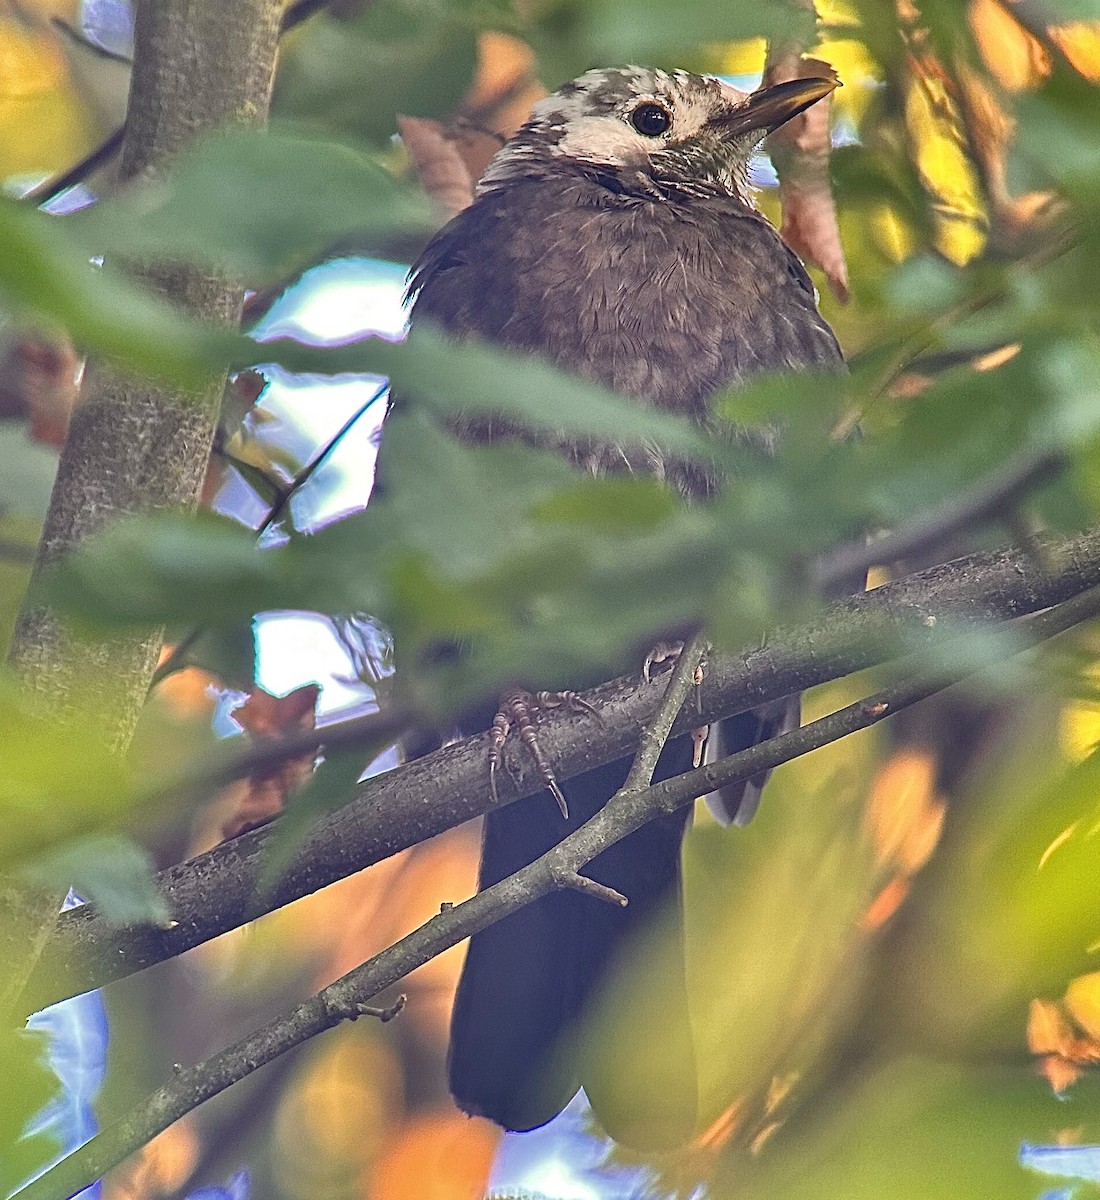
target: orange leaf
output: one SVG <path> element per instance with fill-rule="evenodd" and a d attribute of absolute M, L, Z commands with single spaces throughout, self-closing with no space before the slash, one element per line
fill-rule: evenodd
<path fill-rule="evenodd" d="M 1050 1054 L 1065 1055 L 1073 1043 L 1073 1033 L 1059 1003 L 1036 998 L 1032 1000 L 1029 1009 L 1027 1028 L 1027 1045 L 1030 1052 L 1036 1054 Z"/>
<path fill-rule="evenodd" d="M 971 0 L 968 17 L 986 67 L 1005 89 L 1015 91 L 1036 87 L 1050 71 L 1050 58 L 1038 40 L 1024 29 L 1006 7 L 997 0 Z"/>
<path fill-rule="evenodd" d="M 1065 1005 L 1070 1014 L 1076 1022 L 1089 1036 L 1095 1042 L 1100 1042 L 1100 972 L 1094 972 L 1077 977 L 1071 981 L 1065 995 Z"/>
<path fill-rule="evenodd" d="M 236 799 L 233 815 L 223 824 L 223 838 L 229 839 L 270 820 L 281 812 L 288 796 L 300 787 L 312 774 L 316 755 L 311 751 L 302 755 L 259 767 L 250 774 L 241 793 Z M 316 723 L 315 709 L 321 688 L 314 683 L 294 690 L 285 697 L 276 697 L 257 685 L 242 706 L 234 711 L 233 717 L 246 733 L 253 738 L 271 738 L 314 728 Z"/>
<path fill-rule="evenodd" d="M 1060 48 L 1070 63 L 1083 77 L 1091 82 L 1100 83 L 1100 22 L 1092 21 L 1084 21 L 1049 28 L 1050 37 Z"/>
<path fill-rule="evenodd" d="M 881 928 L 896 912 L 909 894 L 910 885 L 907 879 L 896 877 L 883 887 L 867 908 L 861 919 L 860 924 L 864 931 L 869 932 Z"/>
<path fill-rule="evenodd" d="M 381 1157 L 373 1172 L 366 1195 L 369 1200 L 406 1200 L 414 1196 L 419 1200 L 479 1200 L 485 1194 L 490 1170 L 501 1134 L 490 1122 L 451 1111 L 436 1111 L 416 1118 L 409 1122 Z"/>
<path fill-rule="evenodd" d="M 938 842 L 945 814 L 945 805 L 934 791 L 936 766 L 934 758 L 927 750 L 908 748 L 897 752 L 884 764 L 875 780 L 867 805 L 867 820 L 879 866 L 893 866 L 907 876 L 916 873 L 927 861 Z"/>
<path fill-rule="evenodd" d="M 1080 1069 L 1067 1060 L 1057 1055 L 1049 1055 L 1040 1062 L 1040 1070 L 1049 1083 L 1052 1089 L 1057 1095 L 1061 1095 L 1080 1078 L 1081 1073 Z"/>

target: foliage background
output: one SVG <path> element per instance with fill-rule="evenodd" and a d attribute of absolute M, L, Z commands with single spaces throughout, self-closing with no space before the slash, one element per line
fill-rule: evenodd
<path fill-rule="evenodd" d="M 126 768 L 81 743 L 80 726 L 41 727 L 7 681 L 0 696 L 2 865 L 77 884 L 125 921 L 156 915 L 140 853 L 162 866 L 207 847 L 257 796 L 257 781 L 168 810 L 143 804 L 151 779 L 182 772 L 206 753 L 227 691 L 250 694 L 257 728 L 283 731 L 314 718 L 303 706 L 267 704 L 254 687 L 253 614 L 289 610 L 379 616 L 397 641 L 399 695 L 428 721 L 512 678 L 583 684 L 629 668 L 654 628 L 705 616 L 721 644 L 737 647 L 813 610 L 806 563 L 854 530 L 889 528 L 1025 454 L 1050 453 L 1062 466 L 1054 482 L 932 556 L 1095 523 L 1100 496 L 1098 278 L 1100 16 L 1089 3 L 851 1 L 820 6 L 820 31 L 803 44 L 841 72 L 832 173 L 852 289 L 848 306 L 822 295 L 853 368 L 848 378 L 763 384 L 718 402 L 726 417 L 776 420 L 788 431 L 775 463 L 763 468 L 711 448 L 738 472 L 738 488 L 708 511 L 681 509 L 646 481 L 579 481 L 559 461 L 531 449 L 464 449 L 443 428 L 453 406 L 483 404 L 579 430 L 627 429 L 702 454 L 692 430 L 622 407 L 593 389 L 479 350 L 455 354 L 431 340 L 312 350 L 274 342 L 271 357 L 286 370 L 391 374 L 411 399 L 390 427 L 395 479 L 370 512 L 330 525 L 300 500 L 305 475 L 336 431 L 294 433 L 295 405 L 326 405 L 324 389 L 259 400 L 238 376 L 206 495 L 227 517 L 134 522 L 51 581 L 51 597 L 91 634 L 166 621 L 185 650 L 155 692 Z M 1025 1149 L 1097 1142 L 1095 1059 L 1099 1056 L 1094 632 L 1084 629 L 1028 662 L 777 772 L 758 822 L 733 835 L 701 822 L 687 845 L 689 926 L 706 1129 L 687 1152 L 649 1167 L 652 1188 L 688 1191 L 707 1178 L 715 1196 L 1037 1196 L 1046 1185 L 1035 1164 L 1079 1175 L 1089 1160 Z M 195 147 L 166 184 L 70 217 L 46 216 L 10 200 L 1 205 L 0 624 L 8 631 L 20 602 L 81 350 L 180 382 L 264 356 L 238 338 L 195 327 L 126 280 L 127 261 L 184 257 L 226 269 L 257 289 L 256 314 L 316 260 L 359 253 L 407 263 L 436 220 L 393 133 L 398 113 L 513 129 L 539 92 L 594 64 L 642 60 L 743 76 L 763 66 L 764 38 L 806 37 L 805 11 L 786 3 L 504 0 L 344 0 L 286 39 L 271 135 L 240 133 Z M 450 1108 L 441 1074 L 447 1014 L 461 954 L 449 952 L 408 979 L 409 1009 L 392 1025 L 344 1027 L 274 1065 L 172 1128 L 110 1181 L 107 1195 L 176 1195 L 250 1163 L 257 1196 L 463 1196 L 483 1188 L 498 1135 Z M 122 1112 L 182 1062 L 198 1059 L 391 942 L 474 885 L 476 836 L 462 828 L 111 990 L 112 1061 L 100 1114 Z M 103 30 L 105 7 L 10 0 L 0 8 L 0 177 L 36 179 L 65 167 L 120 120 L 126 68 L 72 43 L 49 18 Z M 660 1049 L 651 956 L 592 1039 Z M 47 1083 L 12 1038 L 2 1065 L 28 1082 L 4 1101 L 4 1128 L 19 1129 Z M 296 810 L 307 815 L 344 798 L 363 762 L 335 762 Z M 872 689 L 869 680 L 848 680 L 810 698 L 821 713 Z M 618 1194 L 611 1181 L 542 1182 L 551 1195 Z M 466 667 L 439 659 L 438 644 L 459 635 L 474 646 Z M 493 140 L 471 133 L 461 150 L 476 170 Z M 351 659 L 374 692 L 380 682 L 363 651 Z"/>

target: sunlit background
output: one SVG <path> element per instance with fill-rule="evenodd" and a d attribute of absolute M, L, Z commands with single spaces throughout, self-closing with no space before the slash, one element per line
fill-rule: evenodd
<path fill-rule="evenodd" d="M 463 951 L 456 947 L 403 981 L 411 1000 L 397 1022 L 344 1026 L 276 1062 L 170 1128 L 102 1185 L 105 1200 L 179 1196 L 462 1200 L 484 1194 L 578 1200 L 705 1194 L 702 1181 L 718 1170 L 718 1195 L 738 1194 L 718 1165 L 731 1144 L 756 1157 L 783 1125 L 805 1080 L 834 1069 L 838 1113 L 865 1112 L 884 1149 L 879 1195 L 891 1194 L 890 1146 L 901 1145 L 910 1096 L 945 1097 L 914 1117 L 920 1151 L 951 1147 L 966 1114 L 973 1137 L 993 1144 L 1025 1194 L 1063 1200 L 1079 1180 L 1100 1181 L 1098 1151 L 1076 1137 L 1068 1105 L 1063 1126 L 1036 1116 L 1050 1089 L 1030 1076 L 1018 1126 L 1006 1140 L 996 1107 L 1019 1097 L 991 1075 L 969 1083 L 964 1105 L 950 1089 L 951 1052 L 997 1015 L 978 982 L 1000 996 L 1012 989 L 1011 948 L 992 919 L 961 928 L 950 914 L 983 907 L 967 880 L 945 873 L 935 901 L 926 898 L 949 801 L 964 798 L 973 816 L 955 829 L 956 845 L 989 854 L 980 819 L 999 803 L 1023 811 L 1025 779 L 1041 790 L 1051 768 L 1079 761 L 1096 742 L 1099 710 L 1092 695 L 1067 705 L 1051 693 L 1006 707 L 1002 698 L 964 697 L 945 722 L 969 720 L 1004 757 L 947 769 L 936 729 L 914 725 L 867 735 L 778 772 L 760 820 L 736 841 L 704 822 L 686 850 L 691 970 L 698 976 L 701 1083 L 709 1128 L 675 1161 L 641 1162 L 612 1147 L 592 1125 L 581 1098 L 542 1131 L 509 1136 L 457 1112 L 447 1096 L 443 1069 L 449 1010 Z M 477 830 L 461 827 L 147 973 L 107 1000 L 93 993 L 33 1018 L 49 1034 L 62 1096 L 36 1123 L 68 1150 L 163 1079 L 173 1063 L 199 1061 L 298 998 L 316 991 L 474 888 Z M 297 377 L 264 363 L 260 347 L 255 370 L 234 382 L 226 427 L 206 483 L 205 502 L 275 545 L 292 530 L 310 533 L 368 504 L 387 392 L 379 376 Z M 280 732 L 372 709 L 393 657 L 384 629 L 304 611 L 257 615 L 236 678 L 207 672 L 200 639 L 171 651 L 191 664 L 160 683 L 135 753 L 156 757 L 170 728 L 184 755 L 210 738 Z M 121 116 L 127 67 L 74 42 L 72 30 L 114 55 L 127 54 L 130 20 L 122 0 L 0 4 L 0 173 L 16 194 L 76 160 Z M 962 135 L 931 49 L 911 56 L 904 114 L 915 168 L 931 200 L 932 230 L 918 229 L 901 204 L 882 200 L 842 223 L 855 274 L 891 271 L 930 240 L 946 263 L 963 266 L 1039 211 L 1043 196 L 1010 187 Z M 9 375 L 52 385 L 0 398 L 0 582 L 22 579 L 47 498 L 68 413 L 56 405 L 82 367 L 72 351 L 5 332 Z M 406 265 L 342 249 L 280 291 L 249 300 L 253 336 L 334 345 L 368 333 L 401 339 Z M 1057 1093 L 1096 1100 L 1081 1072 L 1100 1055 L 1100 974 L 1082 974 L 1060 992 L 1033 996 L 1030 1024 L 1013 1032 L 1020 1059 L 1031 1054 Z M 900 1024 L 933 1063 L 889 1063 L 864 1094 L 822 1047 L 857 1042 L 859 988 L 880 971 L 888 992 L 890 957 L 926 968 L 921 990 L 895 1000 Z M 999 0 L 973 0 L 968 9 L 989 74 L 1010 97 L 1037 87 L 1049 70 L 1046 50 Z M 278 808 L 248 779 L 156 833 L 151 849 L 159 865 L 185 859 Z M 833 125 L 834 146 L 877 142 L 861 121 L 885 74 L 858 37 L 841 35 L 857 18 L 838 3 L 829 37 L 814 52 L 837 67 L 844 81 Z M 528 51 L 511 37 L 483 34 L 474 91 L 506 96 L 494 115 L 513 127 L 531 100 Z M 1065 23 L 1049 31 L 1085 78 L 1100 80 L 1100 38 L 1094 25 Z M 762 43 L 715 46 L 710 67 L 747 91 L 760 81 Z M 945 965 L 897 917 L 920 888 L 951 949 Z M 843 311 L 826 295 L 830 316 L 852 350 L 870 343 L 876 326 L 871 304 Z M 810 713 L 824 712 L 864 691 L 848 681 L 810 699 Z M 762 155 L 753 174 L 773 215 L 775 172 Z M 94 197 L 96 183 L 53 203 L 57 218 Z M 827 1120 L 804 1136 L 830 1162 Z M 0 592 L 0 620 L 9 624 L 18 596 L 12 585 Z M 971 1195 L 965 1170 L 942 1195 Z M 1065 831 L 1056 828 L 1039 849 L 1052 851 Z M 646 1027 L 625 1014 L 626 1037 Z M 390 751 L 367 770 L 395 765 Z"/>

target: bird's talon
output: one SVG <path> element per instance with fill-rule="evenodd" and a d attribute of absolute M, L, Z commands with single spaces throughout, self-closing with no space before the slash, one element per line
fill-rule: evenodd
<path fill-rule="evenodd" d="M 557 803 L 562 816 L 565 820 L 569 820 L 569 811 L 567 801 L 555 778 L 547 781 L 547 785 Z"/>
<path fill-rule="evenodd" d="M 566 799 L 549 764 L 542 751 L 535 728 L 535 720 L 539 712 L 566 705 L 580 711 L 589 711 L 598 716 L 588 703 L 572 692 L 541 692 L 534 694 L 519 689 L 505 694 L 492 725 L 489 754 L 491 792 L 496 802 L 496 770 L 503 760 L 503 745 L 510 731 L 515 728 L 533 760 L 545 787 L 551 792 L 564 818 L 568 819 L 569 813 Z"/>
<path fill-rule="evenodd" d="M 709 734 L 709 724 L 693 729 L 690 734 L 693 746 L 692 763 L 693 768 L 697 768 L 702 764 L 706 745 Z"/>
<path fill-rule="evenodd" d="M 653 666 L 672 666 L 682 653 L 684 648 L 684 641 L 671 642 L 661 641 L 655 644 L 644 659 L 642 673 L 645 683 L 651 682 Z"/>

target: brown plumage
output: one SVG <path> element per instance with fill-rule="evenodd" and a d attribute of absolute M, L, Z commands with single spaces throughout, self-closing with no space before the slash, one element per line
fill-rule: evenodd
<path fill-rule="evenodd" d="M 433 239 L 412 272 L 413 321 L 432 321 L 457 338 L 475 337 L 541 356 L 628 395 L 708 424 L 707 397 L 760 371 L 836 367 L 842 357 L 803 266 L 755 207 L 747 181 L 749 157 L 763 135 L 832 90 L 832 80 L 801 80 L 746 97 L 723 83 L 687 73 L 630 68 L 590 72 L 537 105 L 531 119 L 489 166 L 474 202 Z M 472 938 L 454 1009 L 449 1067 L 452 1090 L 459 1105 L 514 1129 L 533 1128 L 556 1115 L 582 1083 L 609 1133 L 635 1144 L 664 1145 L 691 1135 L 695 1114 L 694 1069 L 681 963 L 663 984 L 669 992 L 662 1054 L 640 1052 L 611 1070 L 594 1068 L 572 1037 L 621 948 L 655 913 L 680 900 L 679 851 L 687 815 L 676 815 L 641 829 L 591 863 L 590 876 L 628 895 L 630 906 L 620 911 L 570 891 L 545 898 Z M 489 815 L 484 840 L 480 884 L 488 886 L 530 862 L 597 811 L 621 784 L 628 764 L 620 761 L 565 783 L 571 816 L 565 822 L 548 796 L 532 797 Z M 577 442 L 564 433 L 550 444 L 589 470 L 655 473 L 692 495 L 706 494 L 714 481 L 653 451 Z M 750 745 L 797 718 L 797 700 L 722 723 L 725 752 Z M 658 770 L 659 779 L 691 767 L 691 744 L 683 738 L 667 747 Z M 747 820 L 756 804 L 752 788 L 727 797 L 728 817 Z M 468 437 L 485 440 L 517 432 L 484 422 L 464 427 Z"/>

